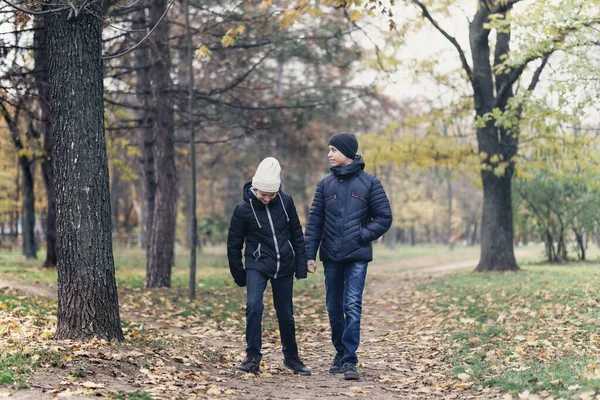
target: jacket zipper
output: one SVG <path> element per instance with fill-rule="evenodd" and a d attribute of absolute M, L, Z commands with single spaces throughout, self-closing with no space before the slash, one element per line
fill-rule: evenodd
<path fill-rule="evenodd" d="M 333 196 L 330 196 L 324 199 L 324 201 L 326 201 L 332 199 L 336 199 L 336 195 L 331 195 Z"/>
<path fill-rule="evenodd" d="M 273 239 L 275 247 L 277 260 L 276 267 L 276 272 L 274 276 L 274 279 L 276 279 L 280 268 L 280 254 L 276 236 L 274 226 L 271 215 L 269 209 L 268 205 L 269 204 L 265 205 L 270 225 L 273 235 Z"/>
<path fill-rule="evenodd" d="M 357 195 L 356 196 L 354 192 L 352 192 L 352 197 L 356 198 L 368 204 L 368 201 L 365 199 Z"/>
<path fill-rule="evenodd" d="M 288 242 L 292 251 L 293 257 L 295 260 L 296 255 L 293 247 L 289 239 Z"/>

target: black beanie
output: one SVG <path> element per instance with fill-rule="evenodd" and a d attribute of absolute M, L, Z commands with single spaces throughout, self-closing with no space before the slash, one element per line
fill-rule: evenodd
<path fill-rule="evenodd" d="M 346 132 L 335 133 L 329 140 L 329 145 L 333 146 L 336 148 L 349 159 L 354 160 L 356 156 L 358 149 L 358 142 L 354 134 Z"/>

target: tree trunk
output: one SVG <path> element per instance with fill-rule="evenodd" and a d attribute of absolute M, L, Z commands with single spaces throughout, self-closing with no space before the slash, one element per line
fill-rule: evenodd
<path fill-rule="evenodd" d="M 481 231 L 481 258 L 475 271 L 506 271 L 519 269 L 514 255 L 513 238 L 513 222 L 511 188 L 512 171 L 507 169 L 502 177 L 497 177 L 490 171 L 481 171 L 484 192 L 483 201 L 483 211 Z"/>
<path fill-rule="evenodd" d="M 146 250 L 146 260 L 150 259 L 150 240 L 152 229 L 156 188 L 154 164 L 154 134 L 152 112 L 153 103 L 151 94 L 152 90 L 149 71 L 150 65 L 148 42 L 143 42 L 135 52 L 136 74 L 136 86 L 137 98 L 143 109 L 137 114 L 140 121 L 139 136 L 139 142 L 141 150 L 143 201 L 142 207 L 143 217 L 140 222 L 142 242 Z M 142 30 L 148 27 L 145 14 L 146 2 L 142 1 L 134 13 L 132 28 L 136 30 Z M 146 33 L 141 31 L 137 40 L 142 40 Z"/>
<path fill-rule="evenodd" d="M 101 58 L 102 20 L 91 13 L 101 15 L 100 4 L 92 2 L 77 17 L 66 11 L 49 14 L 47 24 L 52 129 L 54 133 L 52 151 L 55 176 L 57 211 L 58 305 L 56 338 L 82 340 L 96 337 L 108 340 L 122 340 L 123 335 L 120 323 L 111 236 L 110 194 L 106 146 L 104 134 L 103 77 L 103 63 Z M 82 7 L 79 0 L 71 6 L 77 8 Z"/>
<path fill-rule="evenodd" d="M 550 263 L 555 262 L 555 251 L 554 247 L 553 238 L 550 232 L 546 231 L 544 238 L 545 247 L 546 249 L 547 259 Z"/>
<path fill-rule="evenodd" d="M 43 265 L 45 267 L 53 267 L 57 265 L 56 250 L 56 207 L 54 181 L 54 177 L 52 165 L 52 129 L 50 117 L 50 99 L 48 79 L 48 57 L 46 51 L 47 41 L 46 37 L 45 16 L 35 16 L 36 29 L 34 33 L 34 48 L 35 78 L 38 95 L 38 101 L 41 112 L 41 130 L 43 135 L 44 157 L 41 163 L 41 170 L 44 183 L 46 190 L 46 197 L 48 209 L 47 213 L 45 234 L 46 236 L 46 259 Z"/>
<path fill-rule="evenodd" d="M 19 163 L 22 173 L 23 196 L 22 211 L 22 235 L 23 241 L 22 246 L 23 254 L 28 259 L 37 259 L 34 233 L 35 223 L 35 206 L 34 183 L 34 163 L 25 156 L 21 156 L 19 159 Z"/>
<path fill-rule="evenodd" d="M 581 260 L 585 260 L 586 254 L 585 242 L 584 238 L 584 234 L 577 231 L 577 229 L 573 229 L 576 239 L 578 246 L 578 259 Z"/>
<path fill-rule="evenodd" d="M 154 154 L 156 189 L 149 254 L 147 262 L 146 284 L 148 288 L 159 287 L 171 287 L 171 271 L 174 259 L 174 252 L 176 200 L 177 193 L 174 140 L 174 122 L 173 103 L 171 95 L 172 82 L 170 76 L 168 36 L 169 26 L 164 20 L 157 27 L 154 33 L 150 38 L 154 43 L 151 52 L 151 59 L 152 63 L 150 71 L 154 89 L 154 101 L 155 139 Z M 151 26 L 157 24 L 167 7 L 167 2 L 163 0 L 152 0 L 150 11 Z"/>
<path fill-rule="evenodd" d="M 476 221 L 473 223 L 473 227 L 472 232 L 470 238 L 469 246 L 474 246 L 477 242 L 478 244 L 478 230 L 479 226 L 477 222 Z"/>
<path fill-rule="evenodd" d="M 393 209 L 395 203 L 393 183 L 392 176 L 392 167 L 388 166 L 385 171 L 387 193 L 391 208 Z M 394 249 L 396 245 L 397 237 L 397 229 L 393 224 L 388 231 L 384 236 L 384 242 L 387 248 Z"/>
<path fill-rule="evenodd" d="M 120 199 L 121 195 L 120 180 L 120 176 L 117 168 L 113 166 L 112 171 L 112 175 L 110 195 L 111 204 L 112 212 L 112 221 L 113 237 L 116 233 L 117 237 L 117 243 L 121 242 L 123 239 L 120 235 L 119 223 L 120 219 Z"/>
<path fill-rule="evenodd" d="M 16 204 L 20 204 L 21 184 L 21 168 L 17 168 L 16 183 L 16 191 L 15 195 L 16 199 Z M 13 222 L 14 230 L 13 228 L 13 233 L 16 239 L 18 237 L 19 233 L 19 229 L 20 213 L 18 207 L 17 208 L 14 217 Z"/>
<path fill-rule="evenodd" d="M 513 245 L 513 227 L 511 181 L 514 169 L 513 157 L 516 155 L 518 146 L 518 132 L 508 131 L 501 127 L 496 127 L 494 119 L 489 119 L 484 127 L 477 127 L 478 152 L 487 156 L 482 162 L 481 174 L 484 194 L 483 199 L 483 210 L 481 230 L 481 256 L 476 271 L 503 271 L 518 270 Z M 512 83 L 506 73 L 493 69 L 490 60 L 490 30 L 487 26 L 490 11 L 486 2 L 480 0 L 480 6 L 469 27 L 469 35 L 473 61 L 473 78 L 474 98 L 476 115 L 482 117 L 496 108 L 504 111 L 509 98 L 513 96 Z M 494 59 L 495 66 L 501 64 L 509 53 L 510 30 L 508 26 L 505 31 L 497 32 Z M 497 98 L 494 91 L 504 90 L 503 95 Z M 500 177 L 496 176 L 495 171 L 503 171 Z M 506 163 L 503 168 L 499 169 L 501 163 Z"/>
<path fill-rule="evenodd" d="M 195 128 L 193 115 L 194 105 L 193 99 L 194 95 L 193 47 L 193 42 L 190 27 L 190 7 L 189 0 L 185 0 L 185 15 L 187 43 L 187 57 L 188 83 L 188 121 L 190 132 L 191 181 L 190 183 L 191 189 L 191 203 L 190 207 L 191 215 L 191 240 L 189 290 L 189 299 L 194 301 L 196 294 L 196 254 L 198 238 L 197 219 L 197 197 L 196 193 L 197 187 L 196 162 Z"/>
<path fill-rule="evenodd" d="M 453 201 L 452 180 L 451 173 L 452 172 L 448 171 L 448 175 L 446 178 L 447 190 L 448 212 L 447 219 L 446 236 L 445 240 L 446 244 L 450 246 L 450 249 L 453 249 L 456 243 L 455 242 L 452 235 L 452 225 L 453 205 Z"/>

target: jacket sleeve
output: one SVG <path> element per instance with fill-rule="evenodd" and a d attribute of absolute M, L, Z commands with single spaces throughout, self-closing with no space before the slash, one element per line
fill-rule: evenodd
<path fill-rule="evenodd" d="M 302 227 L 297 212 L 293 199 L 290 196 L 290 220 L 289 224 L 291 235 L 291 241 L 295 254 L 296 271 L 295 274 L 296 278 L 303 279 L 307 277 L 307 261 L 306 256 L 304 235 L 302 229 Z"/>
<path fill-rule="evenodd" d="M 307 259 L 312 260 L 316 259 L 317 252 L 320 245 L 325 219 L 325 212 L 323 190 L 323 179 L 317 185 L 316 190 L 307 220 L 307 224 L 305 233 L 306 249 L 306 255 Z"/>
<path fill-rule="evenodd" d="M 241 287 L 246 286 L 246 272 L 243 265 L 242 258 L 242 250 L 247 232 L 247 226 L 242 216 L 238 205 L 234 211 L 230 223 L 227 241 L 227 253 L 230 271 L 236 284 Z"/>
<path fill-rule="evenodd" d="M 366 226 L 362 226 L 361 235 L 361 241 L 366 244 L 375 240 L 382 236 L 390 227 L 392 223 L 392 213 L 389 201 L 381 183 L 378 178 L 374 177 L 371 194 L 369 200 L 369 209 L 371 220 Z"/>

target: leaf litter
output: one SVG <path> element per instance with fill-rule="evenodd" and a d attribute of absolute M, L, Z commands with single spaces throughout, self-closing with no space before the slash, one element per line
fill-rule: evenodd
<path fill-rule="evenodd" d="M 263 360 L 259 374 L 241 374 L 230 369 L 244 357 L 244 290 L 231 287 L 200 291 L 198 301 L 191 303 L 185 300 L 186 290 L 182 288 L 151 290 L 123 288 L 119 294 L 126 341 L 113 344 L 102 340 L 79 343 L 51 339 L 56 327 L 55 302 L 43 297 L 28 297 L 36 306 L 29 312 L 14 306 L 0 307 L 0 348 L 3 354 L 20 354 L 35 367 L 22 377 L 22 389 L 18 383 L 0 384 L 0 396 L 16 397 L 31 393 L 33 398 L 94 397 L 123 398 L 184 399 L 204 398 L 227 399 L 299 399 L 353 397 L 383 399 L 478 399 L 535 398 L 529 393 L 502 394 L 499 390 L 478 385 L 478 379 L 467 372 L 456 375 L 447 359 L 453 350 L 446 329 L 449 318 L 431 306 L 437 295 L 433 290 L 415 290 L 449 271 L 433 272 L 410 271 L 401 274 L 371 273 L 364 298 L 361 346 L 358 352 L 361 381 L 349 382 L 327 372 L 334 354 L 330 339 L 322 283 L 308 284 L 295 289 L 295 316 L 300 354 L 314 374 L 309 377 L 294 376 L 282 364 L 281 346 L 270 293 L 265 293 L 265 314 L 263 322 Z M 1 292 L 17 299 L 25 297 L 23 292 L 3 288 Z M 530 343 L 539 343 L 537 338 L 525 336 L 523 351 L 530 351 Z M 468 326 L 475 321 L 450 318 L 451 322 Z M 491 359 L 502 356 L 489 349 L 485 354 Z M 597 369 L 590 367 L 589 372 L 596 373 Z M 50 312 L 35 312 L 46 308 Z M 548 351 L 552 346 L 542 345 Z"/>

